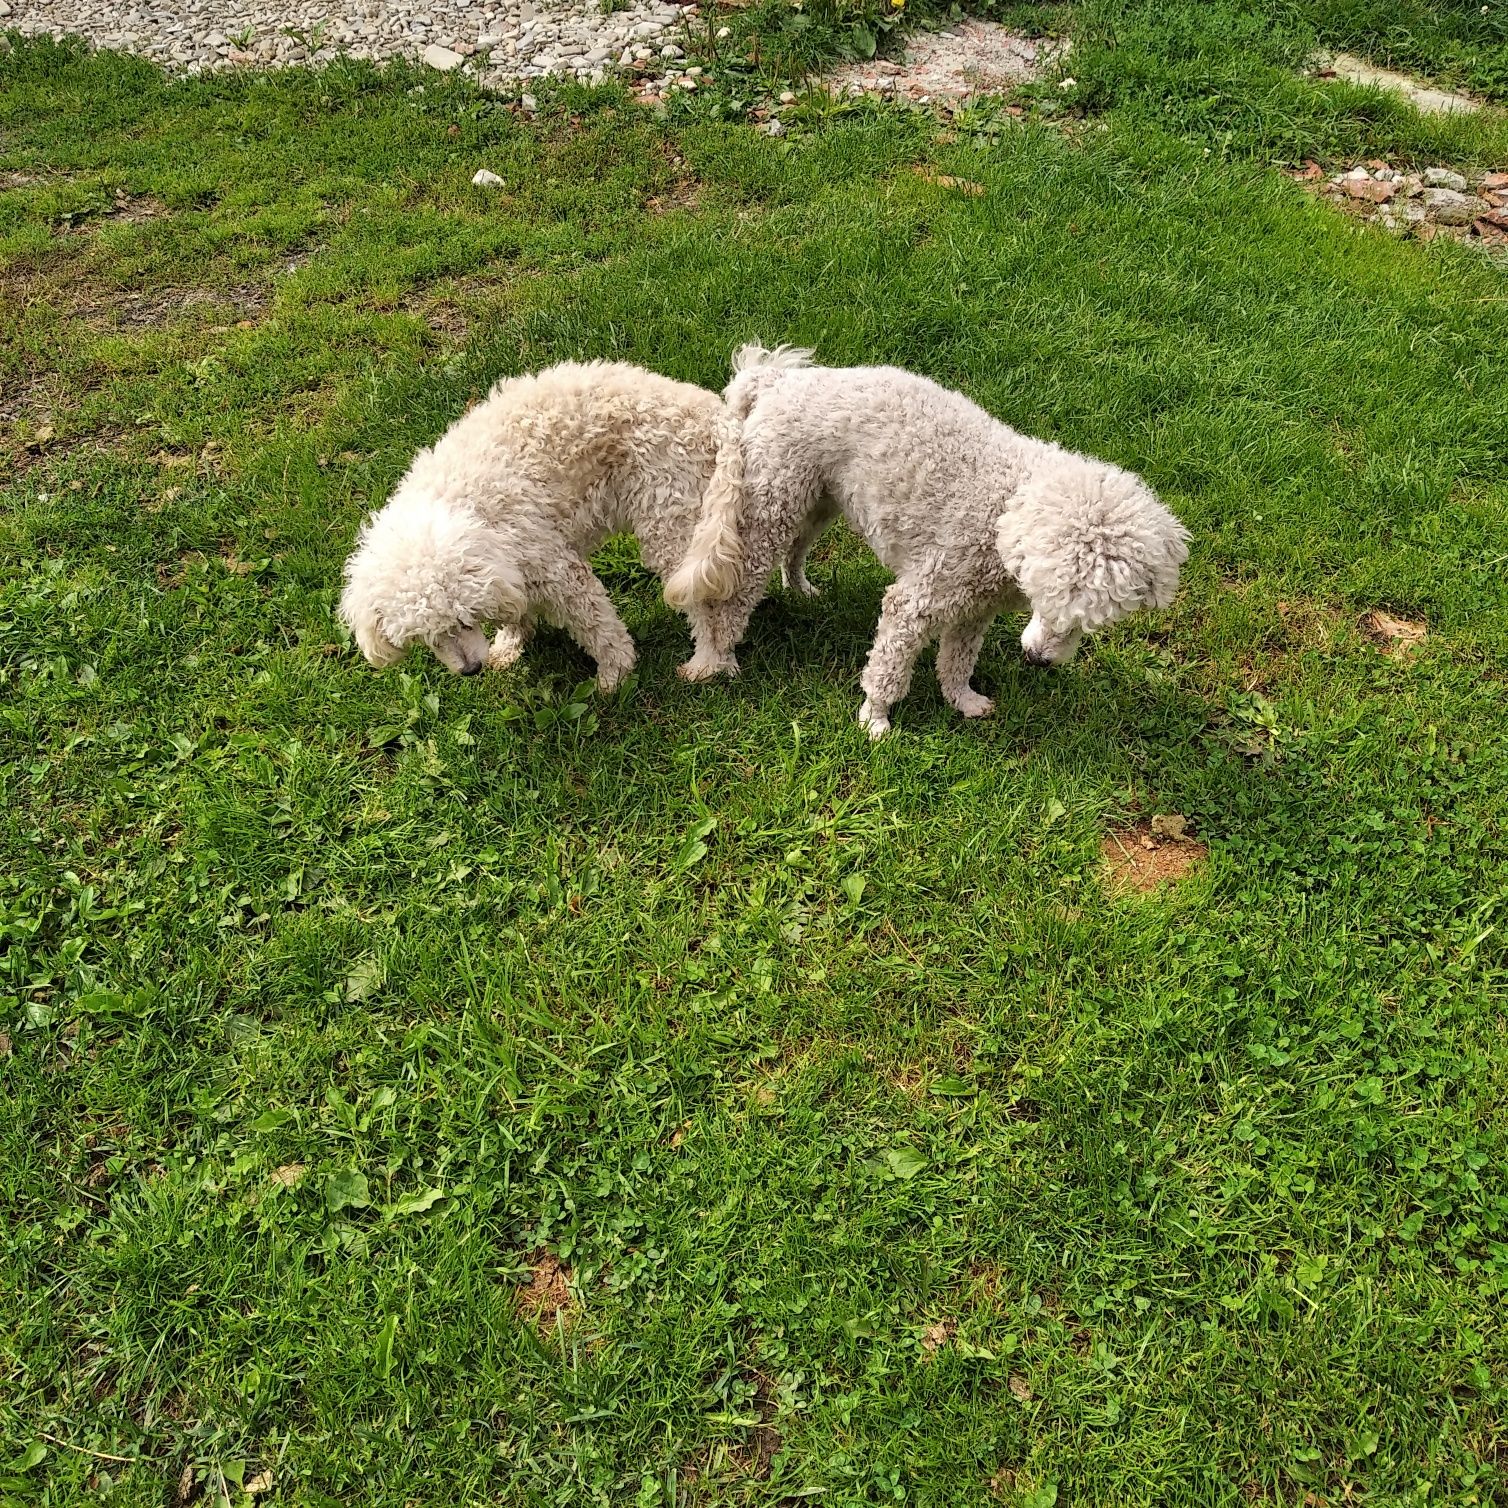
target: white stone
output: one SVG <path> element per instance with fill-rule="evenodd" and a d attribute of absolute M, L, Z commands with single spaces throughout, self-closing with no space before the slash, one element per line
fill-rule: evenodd
<path fill-rule="evenodd" d="M 448 48 L 432 43 L 426 47 L 422 55 L 422 61 L 425 65 L 442 72 L 452 71 L 460 67 L 464 61 L 462 55 Z"/>
<path fill-rule="evenodd" d="M 474 187 L 504 187 L 504 180 L 499 176 L 490 170 L 484 168 L 478 170 L 474 175 L 471 181 Z"/>
<path fill-rule="evenodd" d="M 1428 187 L 1448 189 L 1463 193 L 1468 186 L 1466 178 L 1461 174 L 1446 168 L 1432 167 L 1424 169 L 1423 180 Z"/>
<path fill-rule="evenodd" d="M 786 128 L 783 122 L 777 119 L 772 119 L 766 124 L 765 129 L 766 134 L 772 137 L 778 137 L 785 134 Z"/>
<path fill-rule="evenodd" d="M 796 96 L 791 90 L 786 90 L 781 92 L 778 98 L 779 103 L 783 105 L 790 105 L 795 102 Z"/>

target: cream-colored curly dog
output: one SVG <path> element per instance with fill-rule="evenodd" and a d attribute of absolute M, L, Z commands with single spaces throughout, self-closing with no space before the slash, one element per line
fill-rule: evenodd
<path fill-rule="evenodd" d="M 675 571 L 664 595 L 690 619 L 698 651 L 681 672 L 693 679 L 713 672 L 721 661 L 710 653 L 710 607 L 737 584 L 742 475 L 738 427 L 717 395 L 621 362 L 563 363 L 534 375 L 505 379 L 416 459 L 386 505 L 365 522 L 346 568 L 340 614 L 369 663 L 391 665 L 413 642 L 425 643 L 448 669 L 466 675 L 513 662 L 538 618 L 562 626 L 595 661 L 599 688 L 611 692 L 633 668 L 636 654 L 629 633 L 590 564 L 591 553 L 611 534 L 629 530 L 637 536 L 645 564 L 663 578 Z M 483 628 L 499 626 L 490 650 Z"/>
<path fill-rule="evenodd" d="M 886 367 L 826 368 L 809 364 L 810 352 L 747 346 L 738 353 L 725 399 L 743 421 L 744 493 L 741 580 L 724 601 L 707 605 L 712 623 L 705 664 L 736 671 L 733 654 L 777 564 L 786 587 L 811 595 L 804 562 L 812 543 L 840 512 L 893 573 L 863 676 L 860 721 L 875 738 L 888 732 L 891 708 L 907 693 L 917 656 L 933 638 L 938 642 L 937 671 L 944 697 L 965 717 L 985 716 L 994 705 L 969 684 L 987 629 L 999 611 L 1030 606 L 1032 615 L 1020 642 L 1032 664 L 1060 664 L 1072 658 L 1082 637 L 1144 606 L 1166 608 L 1173 599 L 1187 550 L 1188 533 L 1141 479 L 1115 466 L 1015 432 L 961 395 L 907 371 Z M 700 567 L 694 550 L 684 569 Z"/>

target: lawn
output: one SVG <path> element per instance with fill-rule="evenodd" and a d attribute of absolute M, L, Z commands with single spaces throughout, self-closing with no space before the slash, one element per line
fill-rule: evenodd
<path fill-rule="evenodd" d="M 1119 3 L 1079 12 L 1073 87 L 1028 90 L 1021 119 L 976 106 L 951 131 L 887 108 L 803 106 L 780 141 L 739 120 L 738 79 L 657 119 L 614 90 L 559 93 L 532 119 L 452 78 L 354 68 L 169 84 L 143 64 L 34 44 L 0 54 L 0 1236 L 0 1504 L 556 1505 L 1482 1503 L 1508 1498 L 1508 943 L 1508 273 L 1480 249 L 1363 228 L 1277 171 L 1306 157 L 1508 167 L 1503 116 L 1438 119 L 1294 71 L 1316 34 L 1302 7 Z M 426 660 L 371 672 L 334 623 L 341 559 L 410 458 L 496 377 L 568 357 L 611 354 L 716 387 L 747 337 L 810 343 L 827 362 L 897 361 L 963 389 L 1004 419 L 1142 471 L 1194 533 L 1180 602 L 1101 636 L 1061 672 L 1025 667 L 1003 620 L 980 661 L 993 719 L 958 720 L 924 669 L 880 746 L 857 727 L 858 677 L 885 577 L 865 551 L 835 535 L 817 553 L 818 601 L 771 596 L 730 685 L 679 683 L 688 636 L 623 543 L 600 566 L 643 650 L 635 685 L 604 700 L 572 645 L 546 633 L 512 672 L 463 682 Z M 1144 894 L 1114 879 L 1153 817 L 1186 818 L 1183 876 Z M 1425 637 L 1387 641 L 1379 611 Z"/>

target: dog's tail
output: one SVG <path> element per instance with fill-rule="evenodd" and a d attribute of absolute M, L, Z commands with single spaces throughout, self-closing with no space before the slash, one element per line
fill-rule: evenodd
<path fill-rule="evenodd" d="M 724 399 L 738 420 L 744 420 L 765 388 L 785 372 L 811 365 L 812 350 L 783 344 L 771 350 L 750 342 L 739 349 L 733 359 L 733 377 L 724 392 Z"/>
<path fill-rule="evenodd" d="M 700 517 L 684 559 L 665 584 L 663 596 L 669 606 L 683 611 L 698 602 L 722 601 L 733 595 L 739 583 L 743 556 L 740 530 L 744 495 L 744 462 L 739 419 L 726 412 L 717 421 L 717 450 L 714 470 L 703 497 Z"/>

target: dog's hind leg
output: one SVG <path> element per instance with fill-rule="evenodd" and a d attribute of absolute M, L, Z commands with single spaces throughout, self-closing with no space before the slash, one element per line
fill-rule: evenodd
<path fill-rule="evenodd" d="M 839 512 L 837 506 L 825 499 L 806 520 L 797 536 L 792 542 L 781 565 L 781 579 L 783 588 L 810 599 L 819 595 L 819 589 L 809 581 L 805 569 L 807 557 L 812 546 Z"/>
<path fill-rule="evenodd" d="M 875 639 L 860 682 L 867 696 L 859 711 L 859 723 L 877 740 L 890 730 L 889 714 L 893 705 L 907 695 L 917 657 L 935 632 L 936 624 L 924 609 L 914 584 L 901 578 L 889 587 L 885 593 Z"/>
<path fill-rule="evenodd" d="M 564 629 L 595 661 L 598 690 L 606 694 L 615 690 L 636 665 L 636 653 L 632 638 L 603 586 L 588 563 L 578 558 L 567 558 L 540 586 L 547 617 Z"/>
<path fill-rule="evenodd" d="M 993 701 L 972 689 L 970 682 L 992 616 L 975 621 L 950 624 L 940 634 L 936 665 L 938 678 L 944 697 L 950 705 L 964 716 L 971 718 L 984 716 L 995 710 Z"/>
<path fill-rule="evenodd" d="M 692 658 L 678 667 L 678 675 L 683 679 L 694 682 L 712 679 L 721 674 L 734 675 L 738 674 L 738 664 L 733 649 L 741 630 L 735 631 L 727 603 L 693 603 L 687 610 L 694 646 Z"/>
<path fill-rule="evenodd" d="M 722 673 L 736 674 L 738 667 L 734 651 L 743 638 L 755 609 L 765 594 L 771 573 L 778 561 L 788 560 L 796 547 L 792 542 L 801 521 L 801 512 L 815 491 L 815 479 L 788 479 L 778 492 L 772 487 L 743 527 L 741 575 L 736 589 L 726 600 L 699 602 L 688 612 L 695 644 L 694 656 L 678 672 L 685 680 L 705 680 Z M 798 559 L 804 558 L 806 548 L 802 546 Z M 814 539 L 820 528 L 809 536 Z"/>

